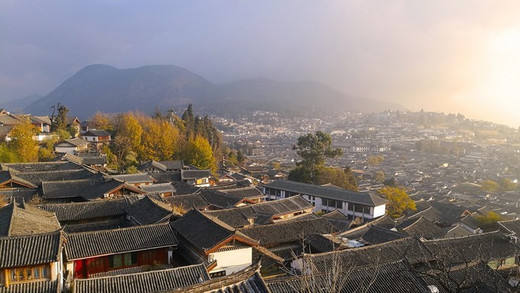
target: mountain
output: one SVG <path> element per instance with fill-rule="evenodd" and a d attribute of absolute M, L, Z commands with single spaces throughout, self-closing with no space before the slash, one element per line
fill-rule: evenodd
<path fill-rule="evenodd" d="M 49 108 L 58 103 L 64 104 L 70 109 L 70 113 L 85 119 L 97 111 L 108 113 L 136 110 L 151 114 L 157 107 L 164 111 L 170 108 L 180 109 L 191 103 L 198 112 L 225 115 L 243 115 L 254 110 L 262 110 L 299 115 L 303 115 L 313 112 L 317 113 L 323 111 L 379 112 L 388 109 L 403 109 L 402 106 L 378 101 L 351 97 L 320 83 L 310 82 L 283 82 L 266 79 L 249 79 L 226 84 L 214 84 L 194 73 L 179 67 L 167 65 L 157 65 L 128 69 L 120 69 L 107 65 L 89 65 L 72 76 L 50 93 L 25 107 L 24 112 L 39 115 L 49 114 Z"/>
<path fill-rule="evenodd" d="M 43 96 L 41 95 L 36 94 L 32 95 L 16 99 L 10 100 L 9 101 L 0 103 L 0 108 L 1 108 L 5 109 L 13 113 L 22 113 L 23 109 L 32 103 L 42 98 Z"/>

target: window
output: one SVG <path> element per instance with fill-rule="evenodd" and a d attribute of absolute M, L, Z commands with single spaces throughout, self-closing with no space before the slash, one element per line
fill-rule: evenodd
<path fill-rule="evenodd" d="M 129 253 L 117 255 L 110 256 L 109 259 L 109 266 L 111 269 L 115 269 L 137 265 L 138 261 L 137 260 L 137 253 L 133 252 L 135 253 Z"/>
<path fill-rule="evenodd" d="M 33 280 L 48 279 L 49 277 L 49 265 L 41 265 L 39 266 L 27 267 L 21 268 L 11 269 L 8 275 L 9 281 L 11 283 L 19 283 Z"/>

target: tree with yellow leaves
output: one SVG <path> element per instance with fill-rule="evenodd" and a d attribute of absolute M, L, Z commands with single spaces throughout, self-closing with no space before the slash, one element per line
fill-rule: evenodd
<path fill-rule="evenodd" d="M 380 195 L 381 194 L 389 201 L 387 205 L 387 210 L 389 215 L 394 218 L 397 218 L 403 215 L 406 210 L 412 210 L 412 211 L 416 210 L 416 206 L 414 201 L 412 200 L 404 189 L 397 187 L 393 187 L 387 186 L 379 190 Z"/>
<path fill-rule="evenodd" d="M 18 157 L 21 162 L 34 162 L 38 161 L 38 143 L 32 138 L 36 133 L 36 128 L 28 121 L 24 121 L 24 122 L 15 126 L 12 130 L 10 134 L 11 140 L 9 146 Z"/>
<path fill-rule="evenodd" d="M 209 169 L 215 172 L 216 168 L 216 163 L 211 146 L 207 139 L 201 136 L 197 136 L 193 139 L 191 139 L 186 143 L 184 153 L 183 159 L 188 163 L 198 168 L 203 169 Z"/>

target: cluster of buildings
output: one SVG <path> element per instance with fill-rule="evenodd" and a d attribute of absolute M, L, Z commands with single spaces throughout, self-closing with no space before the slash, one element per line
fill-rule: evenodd
<path fill-rule="evenodd" d="M 387 201 L 374 192 L 352 192 L 330 185 L 319 186 L 283 180 L 276 180 L 256 186 L 244 174 L 232 173 L 217 180 L 206 170 L 197 170 L 178 161 L 149 162 L 141 165 L 137 174 L 109 175 L 79 160 L 66 160 L 57 162 L 0 164 L 0 192 L 3 196 L 0 211 L 0 292 L 310 292 L 349 291 L 384 292 L 471 292 L 476 288 L 482 292 L 513 292 L 518 269 L 520 220 L 510 219 L 487 225 L 483 231 L 471 231 L 465 226 L 469 218 L 486 211 L 463 208 L 449 201 L 417 200 L 417 209 L 398 219 L 392 219 L 385 215 Z"/>

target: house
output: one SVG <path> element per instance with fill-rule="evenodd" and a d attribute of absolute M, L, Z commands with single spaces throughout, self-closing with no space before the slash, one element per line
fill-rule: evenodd
<path fill-rule="evenodd" d="M 97 146 L 99 146 L 105 143 L 109 143 L 111 140 L 111 134 L 104 130 L 88 130 L 80 135 L 82 139 L 83 139 Z"/>
<path fill-rule="evenodd" d="M 190 263 L 205 263 L 207 267 L 211 277 L 228 275 L 241 270 L 253 264 L 253 253 L 252 248 L 259 244 L 254 240 L 216 218 L 202 213 L 197 210 L 191 210 L 182 217 L 171 224 L 177 233 L 179 240 L 179 253 L 184 259 Z"/>
<path fill-rule="evenodd" d="M 76 135 L 80 133 L 81 129 L 81 122 L 78 117 L 66 117 L 67 128 L 71 128 L 75 129 Z"/>
<path fill-rule="evenodd" d="M 78 153 L 74 154 L 70 153 L 66 153 L 62 158 L 66 160 L 80 166 L 85 166 L 93 169 L 100 170 L 104 170 L 107 164 L 107 158 L 105 154 L 99 154 L 87 152 L 85 153 Z"/>
<path fill-rule="evenodd" d="M 152 160 L 152 161 L 142 164 L 138 169 L 142 172 L 154 173 L 163 172 L 179 171 L 183 169 L 185 169 L 184 162 L 181 160 L 163 161 L 158 161 Z"/>
<path fill-rule="evenodd" d="M 142 173 L 138 173 L 134 174 L 112 175 L 111 177 L 118 181 L 131 185 L 138 187 L 150 185 L 152 185 L 155 181 L 153 178 L 146 174 Z"/>
<path fill-rule="evenodd" d="M 173 259 L 173 253 L 177 246 L 178 242 L 169 223 L 156 224 L 117 229 L 65 234 L 67 244 L 65 248 L 66 261 L 65 266 L 67 272 L 77 278 L 88 278 L 93 274 L 97 274 L 127 268 L 171 264 Z"/>
<path fill-rule="evenodd" d="M 71 153 L 72 154 L 88 150 L 88 142 L 80 138 L 75 138 L 71 139 L 66 139 L 65 141 L 57 143 L 54 147 L 55 154 L 56 153 L 60 154 L 64 154 Z"/>
<path fill-rule="evenodd" d="M 138 187 L 147 193 L 152 193 L 160 195 L 162 197 L 168 197 L 173 196 L 176 192 L 176 188 L 170 183 L 161 183 L 157 184 L 147 185 L 142 185 Z"/>
<path fill-rule="evenodd" d="M 0 292 L 60 292 L 63 285 L 62 261 L 61 257 L 63 244 L 63 237 L 61 232 L 52 232 L 50 233 L 20 236 L 0 237 Z"/>
<path fill-rule="evenodd" d="M 127 198 L 83 202 L 50 204 L 37 205 L 38 208 L 55 214 L 57 219 L 65 232 L 82 232 L 98 230 L 113 229 L 131 226 L 130 222 L 126 220 L 126 213 L 125 209 L 131 205 L 133 199 L 129 197 Z"/>
<path fill-rule="evenodd" d="M 35 126 L 37 130 L 41 133 L 50 133 L 51 129 L 51 125 L 52 123 L 49 117 L 47 116 L 36 116 L 30 115 L 29 117 L 31 124 Z"/>
<path fill-rule="evenodd" d="M 194 186 L 199 187 L 209 187 L 210 183 L 209 179 L 211 176 L 211 174 L 209 170 L 181 170 L 181 179 L 182 181 Z"/>
<path fill-rule="evenodd" d="M 263 186 L 263 191 L 268 200 L 273 200 L 293 196 L 299 194 L 314 205 L 314 211 L 329 211 L 338 210 L 347 215 L 364 219 L 373 219 L 385 215 L 386 211 L 386 205 L 387 201 L 379 196 L 368 192 L 356 192 L 336 187 L 328 186 L 322 186 L 292 181 L 280 180 L 276 180 L 264 185 Z"/>

